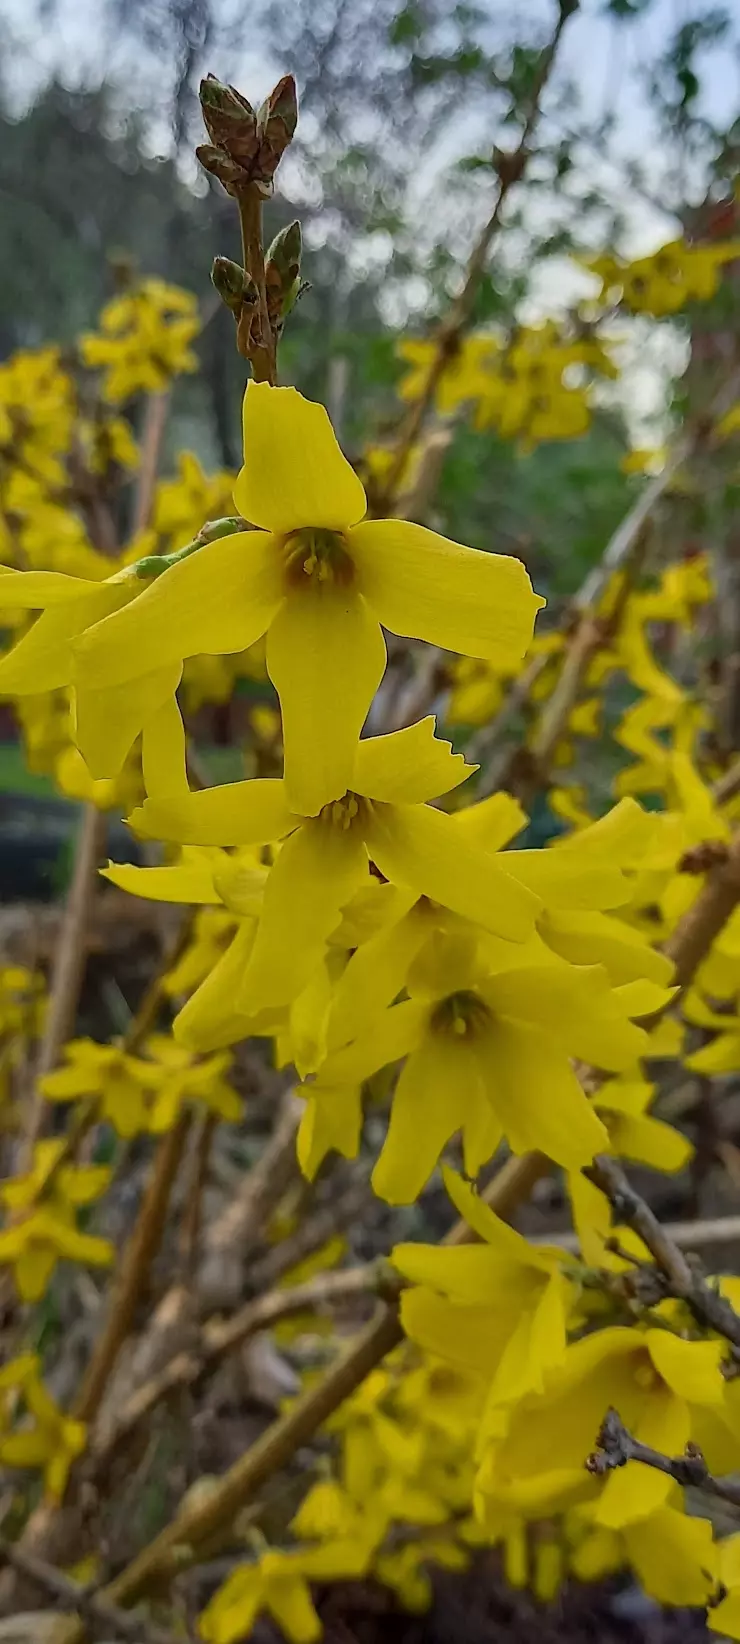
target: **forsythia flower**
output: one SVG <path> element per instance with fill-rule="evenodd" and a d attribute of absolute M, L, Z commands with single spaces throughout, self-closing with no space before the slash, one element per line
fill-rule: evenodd
<path fill-rule="evenodd" d="M 60 1258 L 92 1265 L 109 1265 L 113 1259 L 113 1248 L 108 1240 L 81 1232 L 75 1226 L 76 1206 L 89 1204 L 104 1191 L 110 1178 L 110 1171 L 103 1167 L 57 1166 L 64 1148 L 62 1138 L 43 1140 L 36 1144 L 31 1171 L 24 1176 L 9 1179 L 0 1188 L 0 1197 L 14 1217 L 0 1233 L 0 1263 L 13 1265 L 17 1290 L 24 1300 L 35 1301 L 43 1295 Z M 53 1184 L 49 1196 L 46 1188 L 53 1171 Z"/>
<path fill-rule="evenodd" d="M 394 1248 L 391 1260 L 413 1287 L 402 1292 L 401 1317 L 407 1336 L 427 1350 L 463 1369 L 477 1369 L 489 1382 L 483 1430 L 490 1434 L 496 1421 L 505 1419 L 505 1409 L 531 1390 L 542 1391 L 546 1374 L 565 1359 L 566 1323 L 570 1300 L 562 1253 L 553 1247 L 534 1247 L 501 1220 L 452 1172 L 446 1169 L 443 1180 L 456 1207 L 483 1242 L 449 1248 L 419 1244 L 401 1244 Z"/>
<path fill-rule="evenodd" d="M 528 1397 L 515 1407 L 507 1433 L 488 1447 L 478 1478 L 482 1510 L 494 1516 L 504 1506 L 538 1517 L 578 1501 L 596 1498 L 594 1522 L 618 1530 L 665 1504 L 671 1490 L 671 1477 L 631 1460 L 601 1483 L 588 1474 L 583 1466 L 608 1407 L 616 1407 L 631 1432 L 643 1442 L 670 1455 L 681 1454 L 692 1433 L 696 1414 L 721 1415 L 726 1389 L 719 1367 L 727 1346 L 721 1341 L 686 1341 L 664 1329 L 610 1328 L 601 1330 L 569 1346 L 562 1368 L 554 1372 L 542 1396 Z"/>
<path fill-rule="evenodd" d="M 322 1627 L 311 1598 L 309 1582 L 313 1580 L 348 1578 L 363 1573 L 364 1549 L 338 1542 L 335 1547 L 330 1545 L 285 1552 L 267 1550 L 252 1564 L 236 1568 L 199 1617 L 200 1636 L 210 1644 L 231 1644 L 250 1635 L 257 1616 L 263 1611 L 275 1621 L 291 1644 L 312 1644 L 321 1637 Z"/>
<path fill-rule="evenodd" d="M 355 745 L 387 660 L 380 623 L 398 633 L 470 655 L 519 660 L 529 643 L 539 601 L 519 560 L 469 549 L 405 520 L 363 521 L 367 500 L 361 483 L 341 453 L 324 408 L 305 399 L 295 390 L 250 382 L 244 399 L 244 465 L 235 484 L 236 507 L 257 529 L 226 536 L 205 545 L 164 571 L 129 609 L 91 627 L 78 644 L 78 689 L 119 688 L 119 715 L 128 721 L 131 741 L 137 732 L 147 672 L 180 667 L 185 656 L 242 651 L 267 632 L 267 668 L 281 701 L 288 801 L 300 815 L 314 816 L 329 802 L 341 799 L 350 786 Z M 80 746 L 96 776 L 116 774 L 103 748 L 94 752 L 82 738 Z M 127 701 L 132 688 L 139 709 L 134 717 Z"/>
<path fill-rule="evenodd" d="M 13 1431 L 7 1431 L 8 1413 L 4 1409 L 0 1415 L 0 1464 L 10 1467 L 43 1469 L 46 1491 L 55 1501 L 62 1498 L 70 1465 L 84 1450 L 86 1439 L 86 1425 L 63 1415 L 39 1378 L 39 1359 L 33 1354 L 26 1354 L 4 1365 L 0 1373 L 0 1395 L 8 1392 L 21 1393 L 27 1413 L 34 1419 L 28 1426 L 25 1421 Z"/>
<path fill-rule="evenodd" d="M 431 717 L 405 730 L 357 742 L 348 776 L 348 792 L 314 816 L 293 813 L 286 783 L 279 779 L 262 779 L 205 790 L 172 802 L 149 799 L 129 820 L 138 832 L 183 843 L 245 845 L 285 839 L 265 885 L 263 907 L 252 952 L 234 1004 L 246 1015 L 289 1002 L 304 986 L 346 904 L 367 878 L 369 856 L 385 876 L 435 900 L 515 942 L 524 939 L 532 928 L 539 903 L 535 895 L 506 872 L 502 858 L 492 858 L 460 836 L 453 819 L 424 802 L 455 787 L 471 773 L 461 756 L 435 737 Z"/>
<path fill-rule="evenodd" d="M 100 318 L 101 332 L 84 335 L 81 341 L 82 358 L 89 367 L 104 369 L 103 394 L 109 402 L 118 403 L 141 391 L 152 393 L 164 390 L 174 375 L 197 369 L 197 359 L 190 346 L 199 329 L 197 302 L 193 294 L 157 279 L 147 279 L 135 288 L 116 297 L 103 310 Z"/>
<path fill-rule="evenodd" d="M 517 1154 L 535 1148 L 570 1169 L 589 1162 L 608 1140 L 572 1069 L 571 1057 L 579 1057 L 600 1067 L 629 1068 L 647 1041 L 643 1031 L 628 1021 L 625 1007 L 602 968 L 516 962 L 485 938 L 440 935 L 420 956 L 406 982 L 409 998 L 367 1021 L 351 1044 L 330 1053 L 319 1069 L 316 1084 L 302 1089 L 309 1102 L 308 1132 L 298 1140 L 302 1167 L 312 1174 L 322 1155 L 322 1129 L 349 1099 L 359 1122 L 357 1087 L 384 1066 L 406 1057 L 393 1098 L 388 1134 L 373 1174 L 373 1189 L 391 1202 L 409 1202 L 418 1195 L 450 1137 L 461 1129 L 466 1170 L 474 1176 L 505 1136 Z M 540 1097 L 543 1087 L 549 1092 L 546 1105 Z"/>

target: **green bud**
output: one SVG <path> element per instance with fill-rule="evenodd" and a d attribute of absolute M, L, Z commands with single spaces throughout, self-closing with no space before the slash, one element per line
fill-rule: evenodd
<path fill-rule="evenodd" d="M 225 257 L 216 257 L 213 262 L 211 273 L 211 280 L 218 295 L 231 312 L 238 314 L 252 284 L 241 265 Z"/>
<path fill-rule="evenodd" d="M 256 124 L 254 110 L 247 100 L 234 87 L 222 83 L 214 76 L 210 74 L 200 82 L 199 96 L 204 122 L 212 142 L 217 145 L 225 144 L 242 127 Z"/>
<path fill-rule="evenodd" d="M 267 254 L 267 260 L 275 265 L 283 278 L 295 279 L 300 270 L 302 247 L 301 223 L 296 219 L 279 232 L 270 244 Z"/>

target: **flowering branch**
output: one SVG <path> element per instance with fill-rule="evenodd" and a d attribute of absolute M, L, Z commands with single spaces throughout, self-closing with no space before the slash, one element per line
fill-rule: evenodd
<path fill-rule="evenodd" d="M 683 1301 L 700 1323 L 726 1338 L 735 1350 L 733 1358 L 740 1358 L 740 1318 L 728 1300 L 720 1295 L 706 1280 L 697 1261 L 688 1260 L 645 1201 L 631 1185 L 618 1162 L 610 1156 L 601 1155 L 583 1172 L 608 1198 L 616 1219 L 634 1230 L 650 1252 L 660 1273 L 663 1294 Z"/>
<path fill-rule="evenodd" d="M 716 1477 L 710 1473 L 701 1449 L 694 1443 L 687 1444 L 682 1456 L 672 1458 L 635 1439 L 624 1425 L 616 1409 L 610 1408 L 598 1433 L 595 1451 L 588 1456 L 585 1465 L 588 1471 L 597 1477 L 601 1477 L 631 1461 L 637 1461 L 668 1476 L 683 1488 L 697 1488 L 735 1507 L 740 1507 L 740 1484 L 730 1478 Z"/>

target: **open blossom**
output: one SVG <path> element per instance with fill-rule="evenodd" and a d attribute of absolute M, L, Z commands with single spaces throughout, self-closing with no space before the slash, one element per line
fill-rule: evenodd
<path fill-rule="evenodd" d="M 529 644 L 539 600 L 520 561 L 464 547 L 418 525 L 403 520 L 367 520 L 364 487 L 340 451 L 324 407 L 304 399 L 296 390 L 251 382 L 244 401 L 244 462 L 233 493 L 238 510 L 255 528 L 214 540 L 165 570 L 135 602 L 136 610 L 118 611 L 88 630 L 78 643 L 78 688 L 87 693 L 120 687 L 118 709 L 134 739 L 146 674 L 181 664 L 190 655 L 241 651 L 267 633 L 267 667 L 281 701 L 288 796 L 293 810 L 310 817 L 349 788 L 354 748 L 386 663 L 382 628 L 468 655 L 518 662 Z M 95 775 L 115 775 L 99 737 L 94 750 L 82 734 L 80 745 Z M 127 700 L 133 688 L 136 712 Z"/>
<path fill-rule="evenodd" d="M 246 1015 L 289 1002 L 303 988 L 345 906 L 368 877 L 370 858 L 387 879 L 435 900 L 509 940 L 520 942 L 531 932 L 540 903 L 535 893 L 508 873 L 502 857 L 494 858 L 463 838 L 451 817 L 424 802 L 464 781 L 472 769 L 444 743 L 434 737 L 434 720 L 429 718 L 407 729 L 356 743 L 346 791 L 316 816 L 298 814 L 292 810 L 286 782 L 276 778 L 229 784 L 174 799 L 150 799 L 129 819 L 139 833 L 184 844 L 245 845 L 284 840 L 266 883 L 259 926 L 235 1004 Z"/>
<path fill-rule="evenodd" d="M 449 1139 L 461 1130 L 466 1171 L 475 1176 L 505 1136 L 515 1153 L 538 1149 L 566 1168 L 577 1169 L 607 1145 L 607 1132 L 585 1096 L 571 1065 L 574 1057 L 617 1071 L 631 1066 L 647 1042 L 645 1032 L 628 1020 L 632 1003 L 611 987 L 601 967 L 572 967 L 551 958 L 546 964 L 519 963 L 515 951 L 465 933 L 439 934 L 421 952 L 407 978 L 408 998 L 366 1021 L 350 1044 L 332 1051 L 319 1068 L 316 1082 L 301 1089 L 309 1104 L 299 1140 L 299 1158 L 306 1173 L 312 1175 L 330 1146 L 351 1154 L 357 1148 L 361 1119 L 359 1086 L 381 1068 L 406 1058 L 393 1096 L 388 1134 L 373 1174 L 374 1191 L 392 1203 L 409 1203 L 419 1194 Z"/>

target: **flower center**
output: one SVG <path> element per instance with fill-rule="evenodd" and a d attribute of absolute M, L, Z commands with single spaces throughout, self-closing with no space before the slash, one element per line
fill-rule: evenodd
<path fill-rule="evenodd" d="M 287 581 L 292 588 L 299 588 L 303 586 L 330 583 L 340 587 L 346 587 L 354 581 L 355 569 L 353 561 L 347 550 L 346 541 L 341 533 L 325 529 L 308 527 L 297 530 L 286 537 L 284 545 Z"/>
<path fill-rule="evenodd" d="M 470 990 L 459 990 L 441 1000 L 436 1006 L 431 1019 L 431 1028 L 447 1036 L 455 1036 L 467 1038 L 474 1037 L 479 1030 L 490 1022 L 491 1016 L 487 1006 L 478 994 Z"/>
<path fill-rule="evenodd" d="M 347 831 L 361 814 L 364 803 L 362 797 L 348 791 L 343 797 L 325 805 L 319 813 L 320 819 L 331 827 L 343 831 Z"/>

